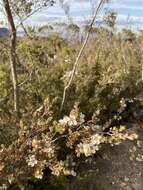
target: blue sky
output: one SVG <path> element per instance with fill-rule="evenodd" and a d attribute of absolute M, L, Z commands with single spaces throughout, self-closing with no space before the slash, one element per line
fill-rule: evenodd
<path fill-rule="evenodd" d="M 111 9 L 117 12 L 118 13 L 118 17 L 117 22 L 118 27 L 124 27 L 125 25 L 129 27 L 139 29 L 139 28 L 143 28 L 143 0 L 110 0 L 112 1 L 108 4 L 104 6 L 103 11 L 100 12 L 100 16 L 102 16 L 106 8 L 107 9 Z M 63 21 L 67 20 L 67 18 L 63 10 L 60 6 L 56 5 L 56 6 L 46 9 L 30 18 L 28 21 L 29 24 L 34 24 L 38 23 L 39 24 L 43 24 L 54 21 L 59 20 Z M 66 5 L 67 1 L 70 5 L 70 9 L 69 13 L 71 18 L 76 22 L 86 20 L 91 14 L 91 9 L 92 11 L 91 4 L 91 0 L 64 0 Z"/>

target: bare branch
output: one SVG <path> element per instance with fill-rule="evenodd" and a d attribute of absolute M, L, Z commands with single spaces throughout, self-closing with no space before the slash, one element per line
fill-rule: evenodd
<path fill-rule="evenodd" d="M 32 12 L 27 15 L 22 19 L 20 15 L 16 13 L 20 20 L 20 21 L 16 26 L 17 29 L 20 25 L 21 27 L 22 22 L 23 23 L 29 18 L 33 15 L 41 10 L 42 10 L 43 6 L 41 6 L 39 7 L 38 8 L 33 10 Z M 47 8 L 48 8 L 51 6 L 49 5 Z"/>
<path fill-rule="evenodd" d="M 92 29 L 94 23 L 96 19 L 97 15 L 105 1 L 106 0 L 100 0 L 96 8 L 95 9 L 92 20 L 91 21 L 89 25 L 89 29 L 86 35 L 85 39 L 79 52 L 76 58 L 75 62 L 73 66 L 73 68 L 70 75 L 69 80 L 67 83 L 67 84 L 64 89 L 62 101 L 60 111 L 62 111 L 64 104 L 66 96 L 67 91 L 71 84 L 73 80 L 74 76 L 79 64 L 79 61 L 83 54 L 85 48 L 88 42 L 89 36 L 90 38 L 90 33 Z"/>

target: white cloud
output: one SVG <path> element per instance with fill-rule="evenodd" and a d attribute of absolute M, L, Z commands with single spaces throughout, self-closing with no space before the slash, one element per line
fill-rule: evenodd
<path fill-rule="evenodd" d="M 126 24 L 134 26 L 139 25 L 137 26 L 142 26 L 143 24 L 143 0 L 111 0 L 111 3 L 108 4 L 104 7 L 109 8 L 111 8 L 116 11 L 118 12 L 117 24 L 120 25 L 126 25 Z M 64 4 L 69 4 L 70 6 L 70 15 L 76 22 L 85 20 L 90 15 L 91 15 L 92 10 L 92 6 L 91 1 L 98 1 L 96 0 L 63 0 Z M 27 20 L 27 23 L 32 24 L 30 23 L 37 24 L 35 23 L 40 24 L 56 20 L 62 20 L 66 21 L 67 19 L 65 12 L 59 5 L 55 5 L 55 6 L 48 9 L 49 10 L 45 9 L 43 11 L 32 16 L 31 18 Z M 102 10 L 101 15 L 105 13 Z M 130 15 L 129 17 L 127 16 Z M 56 0 L 58 1 L 60 0 Z"/>

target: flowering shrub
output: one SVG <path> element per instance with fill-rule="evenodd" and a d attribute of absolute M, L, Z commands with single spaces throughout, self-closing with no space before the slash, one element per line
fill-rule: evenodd
<path fill-rule="evenodd" d="M 142 109 L 142 95 L 143 90 L 142 73 L 142 33 L 131 40 L 124 38 L 124 32 L 117 34 L 108 33 L 108 29 L 98 28 L 93 31 L 86 50 L 83 55 L 71 85 L 67 92 L 64 106 L 62 112 L 59 111 L 61 105 L 64 87 L 67 83 L 74 61 L 81 46 L 81 39 L 73 40 L 72 44 L 57 34 L 41 37 L 36 36 L 31 39 L 24 37 L 18 39 L 17 46 L 17 55 L 20 61 L 17 65 L 17 69 L 20 92 L 20 105 L 21 119 L 19 123 L 16 118 L 13 112 L 13 106 L 12 87 L 9 72 L 9 65 L 7 52 L 0 50 L 1 54 L 0 73 L 0 165 L 0 183 L 2 188 L 8 187 L 12 184 L 16 184 L 21 187 L 28 183 L 44 182 L 48 183 L 53 176 L 57 176 L 58 180 L 62 176 L 79 177 L 80 173 L 80 167 L 86 163 L 87 159 L 92 158 L 107 144 L 114 146 L 125 140 L 133 140 L 137 138 L 136 134 L 130 134 L 123 125 L 127 121 L 139 115 L 138 110 Z M 76 105 L 73 110 L 71 109 Z"/>
<path fill-rule="evenodd" d="M 85 120 L 85 116 L 83 113 L 79 113 L 76 106 L 71 112 L 69 116 L 65 116 L 57 122 L 56 121 L 48 122 L 46 120 L 41 123 L 38 122 L 39 119 L 35 121 L 28 127 L 21 123 L 21 128 L 19 132 L 19 137 L 12 144 L 7 147 L 1 144 L 0 155 L 0 179 L 1 187 L 5 186 L 8 187 L 11 183 L 16 183 L 20 185 L 24 185 L 28 179 L 37 179 L 42 180 L 43 176 L 44 178 L 46 168 L 48 168 L 51 174 L 57 176 L 64 175 L 68 176 L 69 175 L 74 176 L 78 175 L 78 167 L 80 160 L 84 160 L 89 157 L 95 154 L 106 144 L 115 145 L 126 139 L 133 140 L 137 138 L 137 134 L 130 134 L 126 131 L 124 126 L 115 127 L 111 128 L 108 132 L 106 132 L 97 126 L 96 123 L 91 123 Z"/>

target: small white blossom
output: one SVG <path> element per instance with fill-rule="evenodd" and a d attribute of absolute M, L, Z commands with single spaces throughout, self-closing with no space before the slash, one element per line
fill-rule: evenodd
<path fill-rule="evenodd" d="M 92 127 L 91 127 L 93 131 L 96 131 L 101 129 L 101 126 L 99 125 L 92 125 Z"/>
<path fill-rule="evenodd" d="M 27 160 L 28 166 L 34 167 L 38 162 L 36 158 L 35 159 L 35 155 L 30 156 Z"/>
<path fill-rule="evenodd" d="M 85 121 L 85 115 L 82 113 L 80 113 L 80 124 L 84 123 Z"/>
<path fill-rule="evenodd" d="M 59 120 L 59 122 L 62 126 L 63 125 L 76 126 L 78 124 L 76 120 L 75 116 L 69 116 L 71 117 L 65 116 L 64 117 L 64 118 Z"/>
<path fill-rule="evenodd" d="M 123 97 L 120 101 L 121 106 L 125 108 L 127 106 L 126 103 L 125 99 Z"/>
<path fill-rule="evenodd" d="M 83 151 L 85 155 L 86 156 L 90 156 L 91 154 L 92 153 L 90 144 L 83 144 Z"/>
<path fill-rule="evenodd" d="M 129 99 L 128 101 L 129 103 L 133 103 L 135 101 L 133 99 Z"/>
<path fill-rule="evenodd" d="M 93 145 L 99 145 L 101 143 L 102 137 L 101 135 L 97 134 L 93 136 L 92 135 L 91 142 Z"/>
<path fill-rule="evenodd" d="M 40 179 L 44 178 L 43 177 L 43 173 L 44 172 L 40 171 L 37 170 L 35 174 L 35 178 Z"/>
<path fill-rule="evenodd" d="M 7 188 L 6 184 L 2 184 L 2 186 L 0 186 L 0 190 L 6 190 Z"/>
<path fill-rule="evenodd" d="M 72 119 L 74 120 L 71 119 L 68 123 L 69 126 L 76 126 L 78 124 L 76 120 Z"/>
<path fill-rule="evenodd" d="M 71 175 L 75 177 L 76 176 L 76 172 L 73 170 L 71 170 Z"/>
<path fill-rule="evenodd" d="M 14 180 L 14 178 L 13 174 L 9 176 L 8 175 L 8 180 L 11 185 Z"/>
<path fill-rule="evenodd" d="M 64 116 L 64 118 L 59 120 L 59 123 L 62 125 L 67 125 L 70 120 L 71 119 L 67 116 Z"/>

